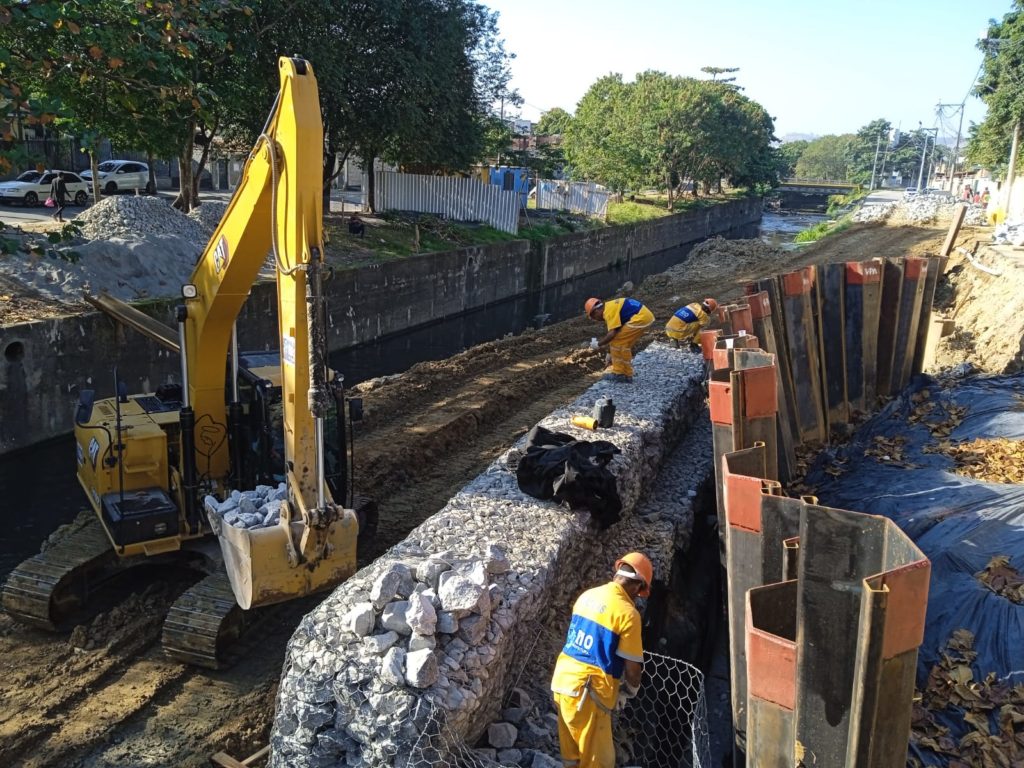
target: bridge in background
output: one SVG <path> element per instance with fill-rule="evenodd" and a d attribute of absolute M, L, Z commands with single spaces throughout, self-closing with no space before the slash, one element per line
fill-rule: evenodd
<path fill-rule="evenodd" d="M 808 181 L 793 179 L 783 181 L 771 194 L 780 200 L 780 204 L 783 209 L 798 210 L 826 210 L 828 203 L 828 198 L 833 195 L 842 195 L 851 193 L 857 186 L 847 182 L 825 181 Z"/>

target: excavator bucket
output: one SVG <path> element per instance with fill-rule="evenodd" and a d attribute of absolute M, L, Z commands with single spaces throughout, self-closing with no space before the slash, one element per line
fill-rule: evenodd
<path fill-rule="evenodd" d="M 304 558 L 298 555 L 300 541 L 311 533 L 302 522 L 293 520 L 289 522 L 284 515 L 278 524 L 267 528 L 247 529 L 225 524 L 219 516 L 211 514 L 209 518 L 220 543 L 230 583 L 238 604 L 246 610 L 297 598 L 336 586 L 355 572 L 358 523 L 352 510 L 343 510 L 339 518 L 318 532 L 317 556 Z"/>

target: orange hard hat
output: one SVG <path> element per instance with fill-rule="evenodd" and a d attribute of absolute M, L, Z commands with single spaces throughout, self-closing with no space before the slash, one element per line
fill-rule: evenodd
<path fill-rule="evenodd" d="M 625 555 L 615 562 L 615 569 L 617 573 L 621 566 L 625 564 L 631 567 L 635 573 L 635 579 L 642 581 L 643 586 L 637 596 L 645 598 L 649 596 L 653 579 L 653 567 L 651 562 L 644 554 L 637 552 L 632 552 Z"/>
<path fill-rule="evenodd" d="M 600 299 L 596 298 L 589 298 L 585 303 L 585 314 L 589 317 L 592 312 L 595 308 L 599 306 L 603 303 Z"/>
<path fill-rule="evenodd" d="M 704 298 L 703 303 L 709 312 L 713 312 L 717 309 L 718 305 L 716 300 L 712 298 Z"/>

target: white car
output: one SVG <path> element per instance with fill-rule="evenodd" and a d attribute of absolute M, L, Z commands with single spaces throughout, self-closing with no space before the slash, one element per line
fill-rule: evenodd
<path fill-rule="evenodd" d="M 123 160 L 112 160 L 103 162 L 98 165 L 98 173 L 99 185 L 103 194 L 111 195 L 124 190 L 139 190 L 151 193 L 155 192 L 150 185 L 148 165 L 140 162 Z M 92 178 L 91 170 L 84 170 L 81 177 L 87 182 L 91 184 Z"/>
<path fill-rule="evenodd" d="M 52 181 L 61 170 L 40 171 L 26 171 L 13 180 L 0 183 L 0 202 L 7 203 L 19 202 L 26 206 L 35 206 L 49 197 Z M 86 205 L 89 197 L 89 184 L 81 179 L 78 174 L 68 171 L 64 171 L 69 201 L 78 206 Z"/>

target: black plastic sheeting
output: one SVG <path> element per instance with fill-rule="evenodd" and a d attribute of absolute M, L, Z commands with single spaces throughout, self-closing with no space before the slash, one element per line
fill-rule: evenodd
<path fill-rule="evenodd" d="M 1024 682 L 1024 607 L 990 590 L 974 576 L 996 555 L 1007 555 L 1013 567 L 1024 574 L 1024 485 L 988 483 L 953 474 L 954 461 L 944 454 L 926 453 L 921 449 L 940 440 L 969 441 L 978 438 L 1024 438 L 1024 375 L 977 377 L 940 384 L 927 376 L 916 376 L 907 389 L 858 429 L 852 442 L 821 454 L 807 474 L 807 484 L 814 487 L 822 505 L 886 516 L 898 524 L 931 560 L 932 570 L 924 641 L 919 651 L 917 686 L 922 689 L 941 651 L 954 631 L 963 627 L 975 634 L 975 680 L 992 672 L 1012 685 Z M 917 465 L 911 469 L 890 465 L 863 452 L 874 446 L 873 437 L 905 437 L 901 463 Z M 924 422 L 942 422 L 949 418 L 942 406 L 949 403 L 968 408 L 959 425 L 945 438 L 933 437 Z M 908 423 L 907 418 L 919 404 L 911 402 L 910 396 L 926 388 L 937 405 L 919 423 Z M 960 718 L 940 717 L 958 738 L 968 729 Z M 847 460 L 837 478 L 824 470 L 837 458 Z M 940 760 L 934 755 L 911 750 L 928 765 Z"/>

